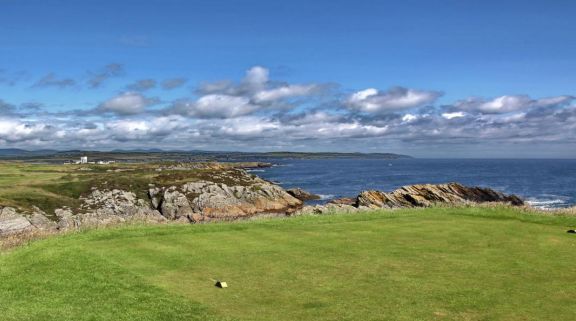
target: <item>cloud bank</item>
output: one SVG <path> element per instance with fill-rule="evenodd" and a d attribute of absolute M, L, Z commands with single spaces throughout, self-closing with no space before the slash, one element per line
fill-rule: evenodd
<path fill-rule="evenodd" d="M 276 150 L 405 151 L 431 149 L 446 150 L 480 150 L 507 146 L 516 152 L 545 144 L 556 145 L 564 148 L 576 146 L 576 108 L 572 94 L 549 97 L 532 97 L 528 95 L 507 95 L 496 97 L 470 97 L 452 102 L 438 104 L 444 93 L 439 90 L 403 87 L 372 88 L 349 91 L 333 84 L 315 83 L 291 83 L 272 79 L 269 70 L 259 65 L 247 70 L 242 79 L 200 83 L 193 91 L 178 98 L 167 99 L 162 97 L 162 92 L 172 91 L 185 85 L 187 80 L 183 78 L 155 79 L 149 78 L 128 82 L 120 91 L 87 110 L 49 111 L 49 102 L 33 102 L 17 105 L 0 99 L 0 145 L 7 147 L 36 148 L 93 148 L 98 149 L 144 147 L 173 149 L 252 150 Z M 110 78 L 119 76 L 125 72 L 121 65 L 112 64 L 90 75 L 86 88 L 98 88 Z M 78 85 L 80 81 L 50 73 L 37 80 L 33 87 L 48 87 L 59 90 Z M 160 96 L 150 98 L 149 91 Z"/>

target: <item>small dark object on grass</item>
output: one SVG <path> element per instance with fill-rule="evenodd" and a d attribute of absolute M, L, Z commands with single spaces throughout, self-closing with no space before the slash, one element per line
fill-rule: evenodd
<path fill-rule="evenodd" d="M 219 288 L 226 288 L 228 287 L 226 282 L 218 281 L 216 281 L 215 286 Z"/>
<path fill-rule="evenodd" d="M 570 230 L 568 230 L 567 233 L 574 234 L 576 234 L 576 230 L 572 229 Z"/>

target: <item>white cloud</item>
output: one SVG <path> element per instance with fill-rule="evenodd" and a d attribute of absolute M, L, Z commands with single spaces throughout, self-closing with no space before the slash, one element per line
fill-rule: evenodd
<path fill-rule="evenodd" d="M 181 99 L 164 111 L 168 113 L 174 113 L 201 118 L 231 118 L 275 110 L 288 110 L 297 108 L 299 102 L 290 99 L 294 98 L 310 96 L 318 94 L 325 87 L 319 84 L 294 84 L 274 83 L 269 81 L 269 70 L 258 65 L 249 69 L 243 79 L 238 83 L 229 80 L 225 80 L 209 83 L 203 83 L 196 92 L 200 95 L 197 99 Z"/>
<path fill-rule="evenodd" d="M 307 96 L 312 94 L 320 88 L 316 85 L 290 85 L 257 92 L 254 96 L 254 100 L 257 102 L 263 102 L 276 101 L 281 99 L 288 98 L 303 96 Z"/>
<path fill-rule="evenodd" d="M 402 121 L 406 123 L 408 123 L 414 121 L 418 119 L 418 116 L 416 115 L 410 114 L 406 114 L 402 117 Z"/>
<path fill-rule="evenodd" d="M 564 105 L 569 103 L 574 100 L 574 96 L 563 95 L 565 96 L 560 96 L 543 98 L 539 99 L 534 102 L 535 107 L 546 107 L 551 106 Z"/>
<path fill-rule="evenodd" d="M 249 114 L 258 109 L 258 106 L 251 104 L 249 99 L 244 97 L 226 95 L 216 94 L 212 94 L 203 96 L 196 101 L 185 101 L 177 102 L 173 108 L 174 111 L 184 115 L 202 118 L 231 118 Z"/>
<path fill-rule="evenodd" d="M 509 114 L 499 120 L 502 122 L 505 123 L 510 123 L 521 122 L 525 120 L 526 118 L 526 113 L 515 113 L 513 114 Z"/>
<path fill-rule="evenodd" d="M 163 116 L 146 119 L 120 119 L 104 123 L 101 127 L 106 131 L 108 136 L 120 141 L 136 140 L 145 141 L 155 141 L 161 138 L 171 136 L 178 136 L 178 131 L 190 127 L 183 118 L 178 116 Z"/>
<path fill-rule="evenodd" d="M 98 111 L 105 112 L 109 112 L 114 113 L 120 115 L 133 115 L 141 113 L 145 111 L 145 108 L 155 102 L 155 100 L 146 98 L 141 94 L 133 92 L 127 92 L 119 95 L 110 99 L 103 103 L 99 106 Z"/>
<path fill-rule="evenodd" d="M 324 111 L 316 111 L 314 112 L 308 112 L 298 116 L 290 119 L 289 122 L 296 125 L 314 124 L 331 123 L 338 122 L 341 117 L 336 115 L 330 114 Z"/>
<path fill-rule="evenodd" d="M 263 87 L 267 83 L 269 79 L 269 70 L 260 66 L 256 66 L 249 69 L 246 73 L 243 83 L 249 86 L 253 89 L 259 89 Z"/>
<path fill-rule="evenodd" d="M 53 135 L 55 131 L 53 127 L 43 123 L 22 121 L 18 119 L 4 118 L 6 119 L 0 119 L 0 142 L 10 142 L 10 143 L 27 141 L 32 142 L 45 141 L 49 141 L 54 139 Z"/>
<path fill-rule="evenodd" d="M 451 120 L 449 119 L 460 118 L 465 117 L 466 114 L 463 112 L 453 112 L 449 113 L 442 113 L 441 116 L 446 119 Z"/>
<path fill-rule="evenodd" d="M 249 116 L 235 119 L 227 120 L 223 123 L 222 123 L 219 131 L 224 134 L 232 136 L 240 135 L 241 136 L 258 136 L 262 135 L 266 131 L 275 130 L 281 128 L 281 124 L 276 121 L 263 118 Z"/>
<path fill-rule="evenodd" d="M 442 94 L 438 92 L 410 89 L 400 87 L 396 87 L 385 91 L 379 91 L 375 88 L 371 88 L 359 91 L 349 96 L 345 102 L 349 108 L 368 113 L 385 113 L 422 106 L 433 102 Z"/>
<path fill-rule="evenodd" d="M 250 103 L 248 98 L 223 95 L 209 95 L 200 98 L 194 106 L 193 114 L 211 117 L 222 117 L 229 118 L 247 114 L 258 108 Z"/>
<path fill-rule="evenodd" d="M 390 142 L 397 142 L 401 146 L 453 144 L 460 143 L 470 146 L 480 146 L 485 143 L 576 142 L 576 106 L 570 104 L 575 98 L 567 95 L 536 99 L 526 95 L 507 95 L 494 98 L 471 98 L 447 105 L 431 105 L 442 94 L 438 92 L 395 87 L 384 92 L 374 88 L 361 90 L 342 98 L 343 92 L 323 90 L 329 88 L 324 84 L 297 84 L 271 80 L 268 69 L 257 66 L 248 70 L 243 78 L 237 81 L 226 80 L 202 85 L 193 97 L 177 100 L 168 108 L 162 110 L 146 109 L 160 100 L 148 98 L 137 92 L 126 92 L 111 98 L 90 111 L 50 112 L 48 108 L 36 109 L 24 108 L 24 104 L 14 105 L 0 101 L 0 146 L 56 148 L 125 148 L 155 145 L 164 148 L 203 148 L 216 145 L 231 149 L 281 148 L 290 150 L 297 146 L 309 149 L 378 149 Z M 111 113 L 124 117 L 110 117 Z M 347 108 L 340 108 L 343 102 Z"/>
<path fill-rule="evenodd" d="M 571 96 L 561 96 L 538 99 L 533 99 L 526 95 L 505 95 L 488 100 L 481 98 L 474 97 L 463 100 L 457 102 L 454 106 L 459 109 L 473 111 L 477 111 L 486 114 L 491 114 L 508 113 L 527 109 L 535 107 L 552 107 L 566 104 L 572 101 L 575 98 Z"/>
<path fill-rule="evenodd" d="M 378 126 L 362 124 L 358 122 L 353 122 L 349 123 L 327 124 L 318 129 L 318 133 L 325 137 L 329 138 L 358 137 L 369 137 L 380 136 L 384 134 L 388 131 L 389 127 L 387 126 Z"/>

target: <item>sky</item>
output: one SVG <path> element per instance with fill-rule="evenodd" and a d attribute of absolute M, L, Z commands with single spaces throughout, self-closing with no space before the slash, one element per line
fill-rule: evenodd
<path fill-rule="evenodd" d="M 451 158 L 576 158 L 576 1 L 487 1 L 399 1 L 333 0 L 329 1 L 201 0 L 80 1 L 62 0 L 0 0 L 0 148 L 101 150 L 147 148 L 177 150 L 396 152 L 418 157 Z"/>

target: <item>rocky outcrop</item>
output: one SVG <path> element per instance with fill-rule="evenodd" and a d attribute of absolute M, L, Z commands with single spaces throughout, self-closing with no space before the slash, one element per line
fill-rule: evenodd
<path fill-rule="evenodd" d="M 110 190 L 102 190 L 94 189 L 87 197 L 81 198 L 83 202 L 77 215 L 71 215 L 70 209 L 64 209 L 59 212 L 60 220 L 66 222 L 61 226 L 72 227 L 80 227 L 108 225 L 134 221 L 160 223 L 166 221 L 166 218 L 158 211 L 152 208 L 149 200 L 138 198 L 134 192 L 116 189 Z"/>
<path fill-rule="evenodd" d="M 119 189 L 92 188 L 88 194 L 81 197 L 79 206 L 73 208 L 67 207 L 58 208 L 48 215 L 36 207 L 31 213 L 20 213 L 14 208 L 0 208 L 0 236 L 15 233 L 37 230 L 50 231 L 61 231 L 118 224 L 128 222 L 147 222 L 156 223 L 169 222 L 194 223 L 218 220 L 228 220 L 267 215 L 290 215 L 303 206 L 302 201 L 292 196 L 279 186 L 248 173 L 244 170 L 216 164 L 209 166 L 222 166 L 222 170 L 217 170 L 209 174 L 210 181 L 201 179 L 179 185 L 167 186 L 158 186 L 150 183 L 147 195 L 137 195 L 136 193 L 145 191 L 130 191 Z M 188 166 L 177 166 L 183 170 L 193 170 L 193 164 Z M 269 166 L 266 164 L 256 163 L 245 166 Z"/>
<path fill-rule="evenodd" d="M 26 217 L 18 213 L 14 208 L 10 207 L 4 207 L 0 209 L 0 236 L 15 234 L 27 231 L 33 230 L 35 228 Z"/>
<path fill-rule="evenodd" d="M 355 198 L 345 198 L 334 200 L 325 205 L 307 206 L 297 213 L 300 214 L 321 214 L 333 212 L 355 212 L 365 210 L 387 208 L 387 209 L 421 207 L 428 207 L 436 205 L 458 205 L 480 203 L 493 202 L 504 203 L 516 206 L 520 206 L 525 203 L 518 197 L 514 195 L 506 195 L 488 188 L 474 187 L 469 187 L 456 183 L 434 185 L 428 184 L 406 186 L 388 193 L 379 191 L 365 191 L 361 193 Z"/>
<path fill-rule="evenodd" d="M 256 215 L 275 213 L 284 215 L 292 213 L 302 205 L 301 201 L 295 198 L 278 186 L 254 177 L 251 185 L 238 185 L 230 186 L 226 184 L 203 181 L 187 183 L 179 187 L 173 186 L 165 189 L 153 188 L 148 191 L 152 201 L 166 218 L 173 220 L 185 218 L 192 222 L 197 222 L 215 220 L 225 220 L 248 217 Z"/>
<path fill-rule="evenodd" d="M 300 188 L 293 188 L 291 189 L 287 189 L 286 192 L 292 196 L 302 201 L 318 200 L 322 198 L 318 195 L 310 193 Z"/>
<path fill-rule="evenodd" d="M 340 213 L 354 213 L 365 210 L 369 208 L 361 207 L 356 207 L 351 205 L 341 204 L 336 204 L 328 203 L 324 205 L 304 206 L 301 210 L 297 211 L 296 215 L 312 215 L 317 214 Z"/>
<path fill-rule="evenodd" d="M 75 214 L 71 208 L 61 208 L 55 210 L 55 215 L 58 220 L 55 224 L 57 230 L 64 230 L 113 225 L 128 222 L 145 222 L 158 223 L 165 222 L 166 218 L 160 214 L 157 210 L 152 209 L 147 200 L 137 198 L 133 192 L 115 189 L 111 190 L 103 190 L 93 189 L 88 196 L 81 198 L 82 204 Z M 43 224 L 39 228 L 46 228 L 47 224 Z"/>
<path fill-rule="evenodd" d="M 57 230 L 58 226 L 56 222 L 48 218 L 46 213 L 34 206 L 33 212 L 28 218 L 29 222 L 32 224 L 35 229 L 45 231 L 52 231 Z"/>
<path fill-rule="evenodd" d="M 163 191 L 162 198 L 158 202 L 159 206 L 157 207 L 165 218 L 172 220 L 183 219 L 190 220 L 194 213 L 187 197 L 185 194 L 177 190 L 176 187 L 171 187 Z"/>
<path fill-rule="evenodd" d="M 475 203 L 496 202 L 507 203 L 518 206 L 523 205 L 523 201 L 515 195 L 506 195 L 488 188 L 474 187 L 469 187 L 456 183 L 434 185 L 430 184 L 406 186 L 389 193 L 378 191 L 366 191 L 361 193 L 357 198 L 356 207 L 364 206 L 371 208 L 395 208 L 418 207 L 427 207 L 439 204 L 454 204 Z"/>
<path fill-rule="evenodd" d="M 186 171 L 198 169 L 205 169 L 224 170 L 233 168 L 236 169 L 252 169 L 267 168 L 272 167 L 272 163 L 258 162 L 244 162 L 226 163 L 210 162 L 206 163 L 200 162 L 180 162 L 172 164 L 166 166 L 162 166 L 156 169 L 157 171 L 172 170 L 179 170 Z"/>
<path fill-rule="evenodd" d="M 356 198 L 352 198 L 346 197 L 344 198 L 339 198 L 331 200 L 327 203 L 329 204 L 346 205 L 355 206 L 357 202 L 357 200 Z"/>

